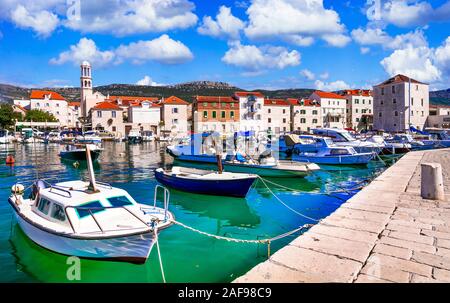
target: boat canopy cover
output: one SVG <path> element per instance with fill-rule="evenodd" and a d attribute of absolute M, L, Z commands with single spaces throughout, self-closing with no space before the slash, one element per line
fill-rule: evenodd
<path fill-rule="evenodd" d="M 234 135 L 235 138 L 239 136 L 248 137 L 256 136 L 255 135 L 255 131 L 238 131 L 240 132 L 235 132 Z"/>
<path fill-rule="evenodd" d="M 423 131 L 421 131 L 412 126 L 410 127 L 410 131 L 424 135 L 431 135 L 427 132 Z"/>

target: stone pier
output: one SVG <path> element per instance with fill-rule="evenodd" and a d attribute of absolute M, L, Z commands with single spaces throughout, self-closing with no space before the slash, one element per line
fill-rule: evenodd
<path fill-rule="evenodd" d="M 233 282 L 382 282 L 450 282 L 450 148 L 440 150 L 411 152 L 407 154 L 329 216 L 270 257 L 270 259 L 258 265 L 242 276 Z M 420 183 L 421 164 L 427 162 L 441 163 L 443 172 L 445 195 L 444 201 L 425 200 L 421 198 Z"/>

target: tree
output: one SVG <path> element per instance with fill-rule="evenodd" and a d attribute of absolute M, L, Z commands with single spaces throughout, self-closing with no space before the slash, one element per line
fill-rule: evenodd
<path fill-rule="evenodd" d="M 36 109 L 31 110 L 27 111 L 25 118 L 25 121 L 42 122 L 58 122 L 58 119 L 55 118 L 53 114 Z"/>
<path fill-rule="evenodd" d="M 0 128 L 5 128 L 9 129 L 13 127 L 15 123 L 15 120 L 18 119 L 18 121 L 21 117 L 20 113 L 15 113 L 12 106 L 9 104 L 1 104 L 0 107 Z"/>

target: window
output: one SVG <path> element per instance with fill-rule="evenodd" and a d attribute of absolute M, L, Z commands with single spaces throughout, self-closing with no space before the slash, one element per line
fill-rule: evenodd
<path fill-rule="evenodd" d="M 421 102 L 421 106 L 424 106 L 424 99 L 422 97 Z"/>
<path fill-rule="evenodd" d="M 221 118 L 224 118 L 222 119 L 226 118 L 226 113 L 227 112 L 223 111 L 221 113 Z"/>
<path fill-rule="evenodd" d="M 396 110 L 394 113 L 395 116 L 398 116 L 398 112 Z"/>
<path fill-rule="evenodd" d="M 285 108 L 284 110 L 283 108 L 283 114 L 287 113 L 286 112 Z"/>
<path fill-rule="evenodd" d="M 271 123 L 271 118 L 268 118 L 268 123 Z"/>
<path fill-rule="evenodd" d="M 45 106 L 48 107 L 51 105 L 48 103 L 46 103 Z"/>
<path fill-rule="evenodd" d="M 371 100 L 369 98 L 368 102 L 369 106 L 371 104 Z"/>
<path fill-rule="evenodd" d="M 76 209 L 77 214 L 80 219 L 90 215 L 90 213 L 95 214 L 95 213 L 103 211 L 104 209 L 100 201 L 94 201 L 78 206 L 81 207 Z"/>
<path fill-rule="evenodd" d="M 112 111 L 111 114 L 112 118 L 116 118 L 116 111 Z"/>
<path fill-rule="evenodd" d="M 361 120 L 358 118 L 356 118 L 356 122 L 359 122 Z"/>
<path fill-rule="evenodd" d="M 317 115 L 318 113 L 318 111 L 317 110 L 313 110 L 312 113 L 313 115 Z"/>
<path fill-rule="evenodd" d="M 384 95 L 384 88 L 381 88 L 381 95 Z"/>
<path fill-rule="evenodd" d="M 269 107 L 268 111 L 269 115 L 271 113 L 271 109 Z"/>
<path fill-rule="evenodd" d="M 174 107 L 176 108 L 172 108 L 172 112 L 173 114 L 177 114 L 178 112 L 178 108 Z"/>
<path fill-rule="evenodd" d="M 317 124 L 318 123 L 318 119 L 314 119 L 313 118 L 312 123 Z"/>
<path fill-rule="evenodd" d="M 97 111 L 97 117 L 100 118 L 102 117 L 102 112 L 101 111 Z"/>
<path fill-rule="evenodd" d="M 61 221 L 65 221 L 66 219 L 65 212 L 62 206 L 58 204 L 54 203 L 52 209 L 51 213 L 51 217 L 57 220 Z"/>
<path fill-rule="evenodd" d="M 393 104 L 397 103 L 396 102 L 396 98 L 393 98 Z"/>
<path fill-rule="evenodd" d="M 58 115 L 60 115 L 60 112 L 58 111 L 55 113 Z"/>
<path fill-rule="evenodd" d="M 207 111 L 203 111 L 203 118 L 208 118 L 208 112 Z"/>
<path fill-rule="evenodd" d="M 283 118 L 283 123 L 286 123 L 286 118 Z"/>
<path fill-rule="evenodd" d="M 424 115 L 424 111 L 422 111 L 421 114 L 422 118 Z"/>
<path fill-rule="evenodd" d="M 414 104 L 414 98 L 411 98 L 411 106 L 415 105 Z"/>
<path fill-rule="evenodd" d="M 213 107 L 216 107 L 217 105 L 216 101 L 215 103 L 214 101 L 212 104 Z"/>
<path fill-rule="evenodd" d="M 392 93 L 395 94 L 396 90 L 395 91 L 395 86 L 392 86 Z"/>
<path fill-rule="evenodd" d="M 216 111 L 212 111 L 212 117 L 214 120 L 217 116 L 217 115 Z"/>
<path fill-rule="evenodd" d="M 172 124 L 178 124 L 178 119 L 172 119 Z"/>
<path fill-rule="evenodd" d="M 301 118 L 300 121 L 300 123 L 304 124 L 305 122 L 306 124 L 306 119 L 305 118 Z"/>
<path fill-rule="evenodd" d="M 379 116 L 380 117 L 382 117 L 382 113 L 380 111 Z"/>
<path fill-rule="evenodd" d="M 356 107 L 355 112 L 356 113 L 358 113 L 358 109 Z"/>
<path fill-rule="evenodd" d="M 115 197 L 107 198 L 107 201 L 112 205 L 110 206 L 117 207 L 125 206 L 129 205 L 133 205 L 133 203 L 125 196 L 117 196 L 119 197 Z"/>
<path fill-rule="evenodd" d="M 411 110 L 411 116 L 414 116 L 414 112 L 415 111 Z"/>
<path fill-rule="evenodd" d="M 365 104 L 365 99 L 362 99 L 362 104 Z"/>
<path fill-rule="evenodd" d="M 234 108 L 235 104 L 233 103 L 231 103 L 231 108 Z"/>
<path fill-rule="evenodd" d="M 305 115 L 306 114 L 306 110 L 300 110 L 300 114 Z"/>
<path fill-rule="evenodd" d="M 43 198 L 41 198 L 37 207 L 40 212 L 46 215 L 48 214 L 51 202 Z"/>
<path fill-rule="evenodd" d="M 58 103 L 56 103 L 56 107 L 59 107 L 61 105 Z"/>
<path fill-rule="evenodd" d="M 207 107 L 207 103 L 205 102 L 203 102 L 203 107 Z"/>
<path fill-rule="evenodd" d="M 419 86 L 417 84 L 416 86 L 416 91 L 420 90 L 419 89 Z"/>
<path fill-rule="evenodd" d="M 230 111 L 230 118 L 232 118 L 233 120 L 234 116 L 234 111 Z"/>
<path fill-rule="evenodd" d="M 355 104 L 359 104 L 359 99 L 355 99 Z"/>
<path fill-rule="evenodd" d="M 117 131 L 116 130 L 116 126 L 113 126 L 112 129 L 113 132 Z"/>
<path fill-rule="evenodd" d="M 36 103 L 36 106 L 39 107 L 40 107 L 40 103 Z"/>

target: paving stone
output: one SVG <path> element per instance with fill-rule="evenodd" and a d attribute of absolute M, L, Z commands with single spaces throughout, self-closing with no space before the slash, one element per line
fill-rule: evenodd
<path fill-rule="evenodd" d="M 381 222 L 372 222 L 347 218 L 340 217 L 336 216 L 330 216 L 323 220 L 322 219 L 322 223 L 328 225 L 335 226 L 352 229 L 366 231 L 375 233 L 379 233 L 383 230 L 385 225 Z"/>
<path fill-rule="evenodd" d="M 389 215 L 380 213 L 362 210 L 358 210 L 346 208 L 339 208 L 339 209 L 335 211 L 333 215 L 335 216 L 339 216 L 352 219 L 365 220 L 363 221 L 380 222 L 384 224 L 384 225 L 388 222 L 389 218 Z"/>
<path fill-rule="evenodd" d="M 432 254 L 421 252 L 414 252 L 411 258 L 411 260 L 413 260 L 423 264 L 431 265 L 431 266 L 443 269 L 450 270 L 450 258 L 434 254 Z"/>
<path fill-rule="evenodd" d="M 440 282 L 430 277 L 426 277 L 419 275 L 413 274 L 412 277 L 411 282 L 414 283 L 435 283 Z"/>
<path fill-rule="evenodd" d="M 390 224 L 394 224 L 403 226 L 413 228 L 425 229 L 432 230 L 433 226 L 431 224 L 427 224 L 419 222 L 410 221 L 398 220 L 392 220 L 388 223 Z"/>
<path fill-rule="evenodd" d="M 438 247 L 437 250 L 436 254 L 442 256 L 446 257 L 450 257 L 450 249 Z"/>
<path fill-rule="evenodd" d="M 349 240 L 358 241 L 373 244 L 378 239 L 377 234 L 364 231 L 356 230 L 333 226 L 330 226 L 322 224 L 318 224 L 309 229 L 308 233 L 311 232 L 317 234 L 321 234 Z"/>
<path fill-rule="evenodd" d="M 398 239 L 390 237 L 384 237 L 384 236 L 380 238 L 379 243 L 410 249 L 416 251 L 422 251 L 431 253 L 435 253 L 436 252 L 436 248 L 434 246 L 420 243 L 406 240 Z"/>
<path fill-rule="evenodd" d="M 308 249 L 299 248 L 295 246 L 289 245 L 288 246 L 280 250 L 271 257 L 271 261 L 278 263 L 299 271 L 305 272 L 306 277 L 308 278 L 306 282 L 352 282 L 361 268 L 362 264 L 353 260 L 345 259 L 315 251 Z"/>
<path fill-rule="evenodd" d="M 398 247 L 384 244 L 378 244 L 374 247 L 373 252 L 382 254 L 399 258 L 407 260 L 409 260 L 412 255 L 412 250 L 405 248 Z"/>
<path fill-rule="evenodd" d="M 341 205 L 342 208 L 348 208 L 353 209 L 370 211 L 379 213 L 390 214 L 394 211 L 394 206 L 377 206 L 358 201 L 348 201 L 348 202 Z"/>
<path fill-rule="evenodd" d="M 360 274 L 354 282 L 357 283 L 392 283 L 391 281 L 385 280 L 375 277 L 363 274 Z"/>
<path fill-rule="evenodd" d="M 397 268 L 382 264 L 379 261 L 373 262 L 368 261 L 364 266 L 361 271 L 361 273 L 377 278 L 393 282 L 401 283 L 405 283 L 409 282 L 410 278 L 410 273 L 401 270 Z"/>
<path fill-rule="evenodd" d="M 257 265 L 244 275 L 240 277 L 233 281 L 235 283 L 286 283 L 305 282 L 306 278 L 302 272 L 296 271 L 271 262 L 264 262 Z"/>
<path fill-rule="evenodd" d="M 450 282 L 450 271 L 448 270 L 447 270 L 436 268 L 433 272 L 433 276 L 434 276 L 436 280 L 443 282 Z"/>
<path fill-rule="evenodd" d="M 422 233 L 420 234 L 425 235 L 438 238 L 439 239 L 445 239 L 450 240 L 450 233 L 436 231 L 424 230 L 420 232 Z"/>
<path fill-rule="evenodd" d="M 433 245 L 434 241 L 434 238 L 430 236 L 411 234 L 413 233 L 407 233 L 395 231 L 391 231 L 393 232 L 390 232 L 389 237 L 399 239 L 411 241 L 420 243 L 424 244 Z"/>
<path fill-rule="evenodd" d="M 431 276 L 432 272 L 432 268 L 431 266 L 411 261 L 375 253 L 369 257 L 368 262 L 378 264 L 382 266 L 392 267 L 402 271 L 414 273 L 425 276 Z"/>
<path fill-rule="evenodd" d="M 419 235 L 421 230 L 420 228 L 414 228 L 396 224 L 390 223 L 386 226 L 386 229 L 394 231 L 396 231 L 404 233 L 409 233 Z"/>
<path fill-rule="evenodd" d="M 366 243 L 362 242 L 343 239 L 320 234 L 316 234 L 312 232 L 308 232 L 308 233 L 292 241 L 290 245 L 313 250 L 333 255 L 358 261 L 362 263 L 367 259 L 373 246 L 373 245 Z"/>

